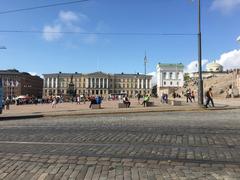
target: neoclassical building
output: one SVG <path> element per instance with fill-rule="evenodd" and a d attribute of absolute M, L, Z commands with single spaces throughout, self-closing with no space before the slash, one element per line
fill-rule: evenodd
<path fill-rule="evenodd" d="M 184 66 L 182 63 L 176 64 L 167 64 L 159 63 L 156 68 L 157 72 L 157 91 L 158 95 L 161 95 L 161 93 L 171 93 L 171 89 L 175 90 L 173 89 L 175 88 L 182 87 L 184 83 L 184 76 L 183 69 L 184 71 Z"/>
<path fill-rule="evenodd" d="M 152 76 L 148 75 L 143 75 L 138 73 L 136 74 L 123 74 L 125 73 L 117 74 L 111 74 L 100 72 L 96 72 L 87 74 L 77 73 L 63 73 L 59 72 L 59 73 L 48 74 L 44 74 L 44 81 L 43 96 L 48 97 L 46 96 L 67 95 L 68 93 L 69 85 L 72 84 L 74 88 L 77 95 L 101 95 L 106 97 L 111 94 L 118 94 L 125 93 L 131 96 L 135 96 L 137 92 L 144 94 L 146 88 L 146 93 L 151 94 L 151 82 Z"/>

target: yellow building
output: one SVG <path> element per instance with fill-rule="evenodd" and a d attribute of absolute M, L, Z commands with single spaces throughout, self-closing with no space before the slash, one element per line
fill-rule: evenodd
<path fill-rule="evenodd" d="M 63 73 L 59 73 L 49 74 L 44 74 L 44 81 L 43 96 L 48 97 L 46 96 L 67 95 L 69 84 L 73 84 L 77 95 L 81 95 L 85 94 L 86 96 L 91 95 L 102 95 L 104 98 L 111 94 L 118 94 L 125 93 L 132 97 L 136 95 L 137 93 L 144 94 L 145 90 L 149 95 L 151 92 L 151 87 L 152 89 L 151 82 L 152 76 L 148 75 L 143 75 L 138 73 L 136 74 L 123 74 L 125 73 L 117 74 L 109 74 L 101 72 L 96 72 L 87 74 L 77 73 L 70 74 L 72 73 Z"/>

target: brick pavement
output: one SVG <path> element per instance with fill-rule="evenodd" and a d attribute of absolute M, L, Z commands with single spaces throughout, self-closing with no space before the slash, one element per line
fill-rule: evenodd
<path fill-rule="evenodd" d="M 71 117 L 48 118 L 13 121 L 4 121 L 0 122 L 0 179 L 240 179 L 240 123 L 239 118 L 240 110 L 232 110 L 230 111 L 202 112 L 149 113 L 145 114 L 109 115 L 101 116 Z"/>

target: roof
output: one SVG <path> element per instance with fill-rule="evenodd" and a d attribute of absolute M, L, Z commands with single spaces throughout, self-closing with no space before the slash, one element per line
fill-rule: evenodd
<path fill-rule="evenodd" d="M 184 65 L 181 63 L 176 64 L 166 63 L 158 63 L 158 66 L 163 67 L 175 67 L 184 68 Z"/>
<path fill-rule="evenodd" d="M 114 76 L 120 76 L 124 77 L 133 76 L 141 77 L 145 77 L 145 74 L 135 73 L 137 74 L 129 74 L 122 73 L 118 74 L 114 74 Z M 152 75 L 146 75 L 146 77 L 152 77 Z"/>

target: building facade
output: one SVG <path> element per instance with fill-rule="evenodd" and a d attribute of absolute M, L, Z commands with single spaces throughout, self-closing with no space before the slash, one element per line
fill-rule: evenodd
<path fill-rule="evenodd" d="M 16 97 L 20 95 L 27 95 L 37 97 L 42 97 L 43 79 L 38 76 L 33 76 L 28 73 L 24 72 L 19 72 L 18 70 L 12 69 L 14 70 L 0 70 L 0 78 L 2 79 L 3 91 L 3 97 L 5 98 L 9 97 L 10 99 Z"/>
<path fill-rule="evenodd" d="M 100 72 L 96 72 L 87 74 L 77 73 L 63 73 L 59 72 L 54 74 L 44 74 L 44 82 L 43 95 L 44 97 L 53 96 L 63 96 L 68 94 L 69 84 L 73 84 L 75 91 L 77 95 L 101 95 L 105 97 L 111 94 L 118 94 L 125 93 L 132 97 L 138 92 L 142 94 L 145 92 L 145 87 L 147 93 L 150 94 L 151 92 L 151 82 L 152 76 L 147 75 L 135 74 L 123 74 L 125 73 L 117 74 L 111 74 Z"/>
<path fill-rule="evenodd" d="M 183 87 L 184 83 L 184 76 L 183 69 L 184 71 L 184 66 L 182 63 L 178 64 L 165 64 L 159 63 L 156 68 L 157 70 L 157 91 L 158 95 L 161 95 L 164 90 L 165 93 L 169 93 L 165 91 L 167 91 L 170 89 L 178 88 L 179 87 Z"/>

